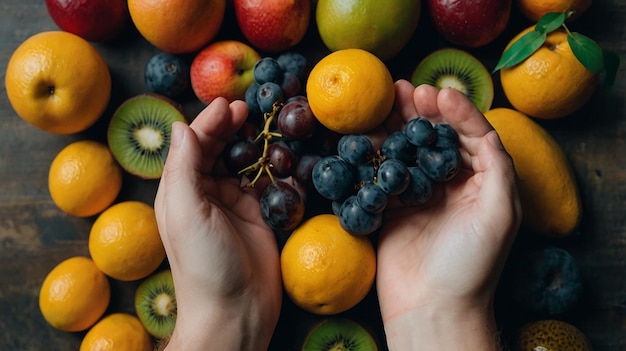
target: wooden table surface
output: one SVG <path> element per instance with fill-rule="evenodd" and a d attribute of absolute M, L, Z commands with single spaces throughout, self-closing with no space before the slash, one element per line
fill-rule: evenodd
<path fill-rule="evenodd" d="M 113 80 L 113 92 L 109 108 L 99 122 L 84 133 L 68 136 L 53 135 L 36 129 L 20 119 L 9 104 L 3 83 L 0 93 L 0 350 L 63 350 L 78 349 L 83 333 L 68 333 L 55 330 L 44 321 L 38 307 L 39 288 L 46 274 L 60 261 L 73 255 L 88 255 L 86 242 L 93 218 L 80 219 L 68 216 L 55 207 L 48 193 L 47 182 L 48 167 L 57 152 L 70 142 L 81 139 L 103 140 L 106 123 L 112 112 L 125 98 L 146 91 L 143 79 L 143 68 L 148 58 L 157 51 L 130 26 L 121 39 L 109 44 L 94 43 L 109 65 Z M 598 92 L 584 108 L 570 117 L 544 124 L 566 151 L 578 178 L 584 205 L 584 216 L 579 235 L 557 240 L 535 237 L 518 239 L 563 246 L 574 254 L 581 266 L 585 289 L 582 306 L 570 315 L 559 317 L 579 327 L 590 339 L 596 350 L 626 350 L 626 206 L 626 62 L 620 68 L 613 94 Z M 7 64 L 11 54 L 23 40 L 41 31 L 58 29 L 49 17 L 42 0 L 1 0 L 0 5 L 0 74 L 3 82 Z M 626 3 L 619 0 L 597 0 L 585 16 L 569 27 L 595 39 L 603 48 L 617 52 L 624 62 L 626 51 Z M 407 78 L 420 59 L 436 48 L 448 45 L 431 32 L 427 18 L 423 17 L 413 39 L 398 57 L 386 62 L 395 78 Z M 302 332 L 315 317 L 301 313 L 286 301 L 272 350 L 296 350 Z M 503 47 L 513 35 L 529 24 L 514 9 L 512 21 L 503 36 L 487 47 L 471 51 L 493 69 Z M 140 200 L 152 204 L 157 182 L 143 181 L 125 174 L 123 189 L 118 200 Z M 112 281 L 113 295 L 109 311 L 133 311 L 131 301 L 136 284 Z M 382 339 L 375 297 L 371 294 L 349 314 L 373 327 Z M 313 27 L 297 48 L 313 62 L 327 53 Z M 511 335 L 520 319 L 501 308 L 499 314 L 504 335 Z M 220 38 L 242 39 L 234 23 L 234 16 L 230 8 Z M 183 101 L 188 116 L 192 117 L 203 107 L 192 96 Z M 496 74 L 494 81 L 497 90 L 494 106 L 508 106 L 501 92 Z"/>

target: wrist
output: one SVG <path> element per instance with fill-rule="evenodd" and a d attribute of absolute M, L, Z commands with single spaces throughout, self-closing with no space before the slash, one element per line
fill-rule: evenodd
<path fill-rule="evenodd" d="M 163 350 L 184 350 L 189 351 L 213 349 L 230 350 L 267 350 L 275 324 L 268 320 L 264 314 L 249 304 L 230 301 L 224 301 L 220 304 L 208 307 L 179 310 L 174 331 Z"/>
<path fill-rule="evenodd" d="M 403 350 L 436 350 L 440 351 L 465 349 L 474 350 L 497 351 L 501 350 L 499 342 L 499 335 L 496 324 L 492 304 L 478 306 L 467 308 L 459 308 L 448 306 L 427 306 L 416 308 L 388 319 L 384 319 L 384 325 L 389 351 Z"/>

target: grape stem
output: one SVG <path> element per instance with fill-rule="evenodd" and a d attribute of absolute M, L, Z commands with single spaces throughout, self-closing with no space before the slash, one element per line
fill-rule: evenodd
<path fill-rule="evenodd" d="M 258 143 L 263 142 L 263 151 L 261 157 L 253 164 L 244 168 L 237 173 L 248 175 L 256 170 L 256 174 L 252 180 L 245 185 L 247 187 L 254 187 L 256 183 L 265 172 L 273 183 L 275 180 L 271 172 L 272 164 L 268 160 L 268 153 L 270 142 L 273 138 L 281 138 L 282 134 L 270 131 L 270 127 L 277 113 L 279 112 L 283 105 L 282 103 L 277 101 L 272 105 L 272 111 L 264 113 L 264 124 L 263 128 L 254 140 L 254 143 Z"/>

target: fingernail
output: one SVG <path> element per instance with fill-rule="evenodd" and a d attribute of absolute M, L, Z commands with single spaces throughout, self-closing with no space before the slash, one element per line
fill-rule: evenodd
<path fill-rule="evenodd" d="M 495 148 L 499 150 L 504 150 L 504 147 L 499 137 L 499 136 L 495 130 L 492 130 L 487 134 L 487 138 L 490 144 Z"/>
<path fill-rule="evenodd" d="M 172 128 L 170 146 L 172 148 L 177 148 L 183 143 L 185 131 L 182 125 L 179 125 L 180 122 L 175 122 L 172 124 Z"/>

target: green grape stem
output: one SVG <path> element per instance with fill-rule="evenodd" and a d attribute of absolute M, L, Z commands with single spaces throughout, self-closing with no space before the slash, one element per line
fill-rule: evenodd
<path fill-rule="evenodd" d="M 270 142 L 273 138 L 278 138 L 282 137 L 281 133 L 271 132 L 270 128 L 275 117 L 282 107 L 284 103 L 276 101 L 273 105 L 272 111 L 264 113 L 264 126 L 255 139 L 253 143 L 258 143 L 263 142 L 263 151 L 261 157 L 253 164 L 244 168 L 237 173 L 247 175 L 256 171 L 256 173 L 252 180 L 245 185 L 247 187 L 254 187 L 256 183 L 264 173 L 267 174 L 271 181 L 274 182 L 275 180 L 270 170 L 272 166 L 268 161 L 268 153 Z"/>

